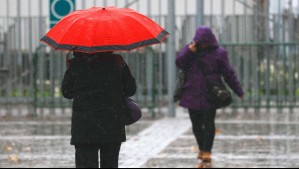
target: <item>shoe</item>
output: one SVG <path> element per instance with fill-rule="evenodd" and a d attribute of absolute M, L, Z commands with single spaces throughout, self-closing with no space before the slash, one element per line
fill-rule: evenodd
<path fill-rule="evenodd" d="M 197 158 L 197 159 L 202 160 L 203 152 L 199 152 Z"/>
<path fill-rule="evenodd" d="M 212 161 L 212 153 L 210 152 L 201 152 L 198 159 L 202 160 L 202 162 L 207 163 L 211 163 Z"/>

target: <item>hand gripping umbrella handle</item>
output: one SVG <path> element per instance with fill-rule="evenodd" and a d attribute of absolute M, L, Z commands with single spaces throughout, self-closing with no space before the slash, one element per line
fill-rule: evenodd
<path fill-rule="evenodd" d="M 71 49 L 73 50 L 69 50 L 69 51 L 66 58 L 66 66 L 69 67 L 69 56 L 71 51 L 74 51 L 74 50 L 76 47 L 75 46 Z"/>

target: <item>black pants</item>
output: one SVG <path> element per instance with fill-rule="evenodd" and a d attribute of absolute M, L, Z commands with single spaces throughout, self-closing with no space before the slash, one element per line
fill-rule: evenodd
<path fill-rule="evenodd" d="M 121 143 L 112 143 L 114 144 L 109 143 L 111 144 L 91 145 L 77 145 L 75 146 L 76 150 L 76 168 L 99 168 L 99 160 L 98 153 L 100 149 L 101 167 L 102 168 L 118 168 L 118 164 L 120 148 L 121 148 Z"/>
<path fill-rule="evenodd" d="M 206 152 L 212 152 L 215 136 L 215 126 L 216 110 L 189 110 L 189 112 L 193 127 L 193 132 L 195 136 L 200 150 Z"/>

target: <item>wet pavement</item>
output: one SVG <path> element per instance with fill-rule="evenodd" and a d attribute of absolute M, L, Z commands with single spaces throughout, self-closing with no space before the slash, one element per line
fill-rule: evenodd
<path fill-rule="evenodd" d="M 217 134 L 214 147 L 212 168 L 230 168 L 234 167 L 239 168 L 255 168 L 259 167 L 264 168 L 287 168 L 299 168 L 299 111 L 296 110 L 292 112 L 281 112 L 259 113 L 252 112 L 230 113 L 219 113 L 217 119 Z M 180 108 L 178 118 L 166 118 L 154 120 L 148 119 L 143 120 L 136 124 L 127 128 L 128 137 L 128 141 L 123 144 L 120 156 L 120 167 L 130 167 L 137 168 L 141 167 L 156 168 L 192 168 L 201 162 L 196 159 L 197 153 L 197 149 L 195 140 L 192 134 L 191 125 L 188 117 Z M 35 168 L 44 167 L 59 168 L 67 168 L 74 167 L 74 148 L 69 145 L 70 139 L 70 122 L 68 119 L 60 120 L 14 120 L 10 119 L 5 121 L 0 120 L 0 168 L 7 168 L 18 167 L 25 168 L 30 167 Z"/>
<path fill-rule="evenodd" d="M 259 114 L 245 112 L 245 113 L 226 115 L 228 114 L 218 114 L 216 137 L 213 152 L 213 159 L 212 168 L 299 168 L 299 127 L 298 110 L 291 112 L 282 112 L 280 113 L 274 112 Z M 169 145 L 155 157 L 149 160 L 143 167 L 156 168 L 193 168 L 202 162 L 196 159 L 198 151 L 196 142 L 191 129 L 189 129 Z"/>
<path fill-rule="evenodd" d="M 52 168 L 74 168 L 74 148 L 70 144 L 70 127 L 71 123 L 68 121 L 46 121 L 42 120 L 42 121 L 3 121 L 0 122 L 0 167 L 3 168 Z M 127 135 L 128 139 L 137 134 L 141 131 L 150 126 L 155 121 L 151 120 L 144 120 L 133 126 L 127 127 Z"/>

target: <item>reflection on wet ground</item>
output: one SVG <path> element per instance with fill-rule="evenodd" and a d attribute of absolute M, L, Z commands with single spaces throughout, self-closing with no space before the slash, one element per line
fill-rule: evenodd
<path fill-rule="evenodd" d="M 258 114 L 252 113 L 231 114 L 229 115 L 219 113 L 217 123 L 217 132 L 213 155 L 213 163 L 212 167 L 218 168 L 229 167 L 243 168 L 268 167 L 292 167 L 299 168 L 299 129 L 298 112 L 292 113 Z M 65 168 L 74 167 L 74 148 L 69 144 L 70 140 L 70 120 L 10 120 L 0 121 L 0 167 L 26 167 L 39 168 L 37 167 Z M 166 168 L 191 168 L 196 166 L 200 161 L 196 160 L 197 151 L 196 142 L 190 129 L 180 136 L 155 157 L 149 159 L 143 166 L 151 168 L 157 167 Z M 157 121 L 149 120 L 142 120 L 141 122 L 127 128 L 127 133 L 129 139 L 151 126 Z M 178 118 L 183 118 L 184 124 L 190 123 L 186 115 Z M 145 144 L 145 149 L 140 151 L 148 151 Z M 157 137 L 166 137 L 162 136 L 157 135 Z"/>
<path fill-rule="evenodd" d="M 269 124 L 263 124 L 257 121 L 252 121 L 251 123 L 248 121 L 244 122 L 240 121 L 226 121 L 220 120 L 217 124 L 217 134 L 214 146 L 212 169 L 213 168 L 278 168 L 282 167 L 299 168 L 299 138 L 298 131 L 299 123 L 288 124 L 279 122 L 279 124 L 267 122 Z M 167 147 L 167 148 L 156 157 L 148 161 L 144 167 L 179 168 L 193 168 L 201 162 L 195 158 L 198 151 L 196 142 L 191 129 Z"/>
<path fill-rule="evenodd" d="M 45 121 L 41 122 L 37 121 L 29 121 L 25 122 L 15 121 L 9 121 L 3 122 L 0 122 L 0 167 L 11 167 L 15 168 L 32 167 L 36 168 L 43 167 L 60 167 L 67 168 L 74 167 L 74 148 L 70 144 L 70 123 L 61 121 L 57 122 Z M 127 131 L 128 139 L 141 131 L 151 125 L 153 121 L 146 120 L 132 126 L 127 127 Z"/>

